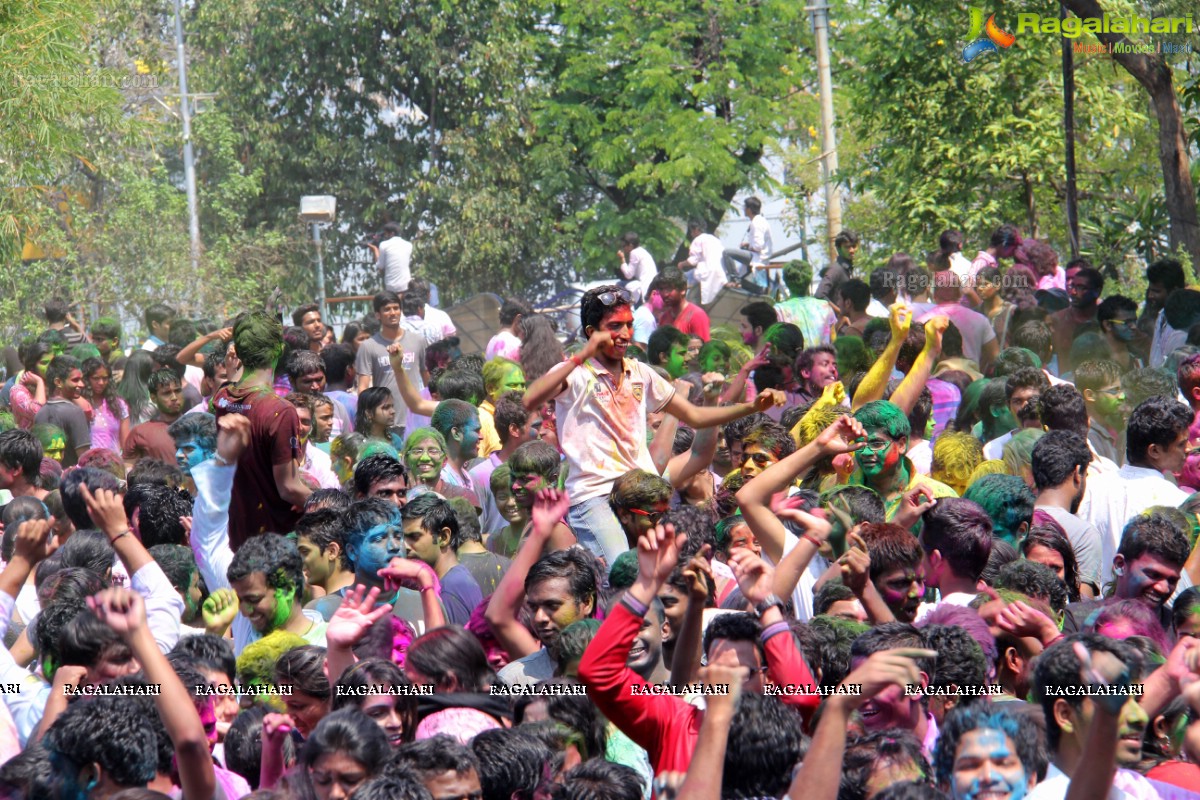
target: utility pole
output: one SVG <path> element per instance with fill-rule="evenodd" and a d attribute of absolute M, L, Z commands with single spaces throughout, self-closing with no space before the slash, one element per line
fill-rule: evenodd
<path fill-rule="evenodd" d="M 1074 89 L 1073 40 L 1063 37 L 1062 42 L 1062 62 L 1064 117 L 1064 130 L 1066 182 L 1065 204 L 1072 257 L 1077 258 L 1080 252 L 1074 128 Z M 1066 20 L 1068 13 L 1066 7 L 1060 4 L 1060 19 Z"/>
<path fill-rule="evenodd" d="M 805 8 L 812 13 L 812 21 L 816 44 L 821 118 L 821 159 L 826 207 L 827 227 L 827 251 L 830 262 L 836 259 L 836 251 L 833 241 L 842 228 L 841 199 L 835 183 L 835 175 L 838 168 L 837 158 L 828 31 L 829 27 L 828 6 L 822 0 L 821 4 Z"/>
<path fill-rule="evenodd" d="M 193 273 L 198 275 L 201 249 L 198 216 L 197 192 L 194 165 L 194 155 L 191 137 L 191 119 L 190 104 L 187 83 L 187 68 L 181 7 L 181 0 L 174 0 L 174 7 L 179 83 L 180 89 L 180 107 L 183 130 L 183 153 L 184 171 L 189 217 L 190 257 Z"/>

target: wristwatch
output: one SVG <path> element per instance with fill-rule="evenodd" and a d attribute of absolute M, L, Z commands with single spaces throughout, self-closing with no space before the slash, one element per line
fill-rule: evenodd
<path fill-rule="evenodd" d="M 755 616 L 760 619 L 771 607 L 780 607 L 781 613 L 785 606 L 785 602 L 773 593 L 767 596 L 763 601 L 755 605 L 754 610 Z"/>

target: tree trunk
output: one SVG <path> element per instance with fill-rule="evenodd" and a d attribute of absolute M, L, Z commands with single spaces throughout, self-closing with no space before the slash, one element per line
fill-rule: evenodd
<path fill-rule="evenodd" d="M 1114 52 L 1111 57 L 1140 83 L 1150 96 L 1159 127 L 1159 158 L 1163 173 L 1166 206 L 1169 217 L 1169 236 L 1172 249 L 1189 253 L 1194 269 L 1200 268 L 1200 225 L 1198 221 L 1195 191 L 1191 177 L 1187 140 L 1181 111 L 1173 89 L 1171 68 L 1160 56 Z M 1096 0 L 1064 0 L 1064 5 L 1079 18 L 1101 18 L 1104 12 Z M 1101 33 L 1096 36 L 1102 43 L 1113 45 L 1129 41 L 1123 34 Z"/>

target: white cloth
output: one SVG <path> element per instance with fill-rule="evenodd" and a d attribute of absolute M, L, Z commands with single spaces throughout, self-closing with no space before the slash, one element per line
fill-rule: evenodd
<path fill-rule="evenodd" d="M 1100 535 L 1102 580 L 1106 583 L 1112 579 L 1112 562 L 1125 527 L 1129 520 L 1151 507 L 1160 505 L 1178 508 L 1190 495 L 1166 479 L 1159 471 L 1126 464 L 1114 474 L 1103 475 L 1093 485 L 1090 479 L 1091 501 L 1087 519 L 1095 526 Z"/>
<path fill-rule="evenodd" d="M 1013 437 L 1017 430 L 1013 430 L 986 443 L 983 449 L 984 460 L 998 460 L 1002 458 L 1003 448 Z"/>
<path fill-rule="evenodd" d="M 962 305 L 955 303 L 943 303 L 935 306 L 917 317 L 916 321 L 923 323 L 936 316 L 947 316 L 959 331 L 963 341 L 963 356 L 972 361 L 979 363 L 984 346 L 996 339 L 995 331 L 987 317 Z"/>
<path fill-rule="evenodd" d="M 675 387 L 644 363 L 628 358 L 624 359 L 620 383 L 593 358 L 571 371 L 566 380 L 566 387 L 555 399 L 559 441 L 569 466 L 566 489 L 574 505 L 609 493 L 613 481 L 632 469 L 641 469 L 654 474 L 658 473 L 649 452 L 646 433 L 648 412 L 660 412 L 675 395 Z"/>
<path fill-rule="evenodd" d="M 655 261 L 650 253 L 644 248 L 639 246 L 633 249 L 628 255 L 620 267 L 622 275 L 627 282 L 626 288 L 633 297 L 635 303 L 644 302 L 647 289 L 658 273 Z"/>
<path fill-rule="evenodd" d="M 411 277 L 410 264 L 413 247 L 411 243 L 398 236 L 394 236 L 380 243 L 377 267 L 383 274 L 383 285 L 386 290 L 401 293 L 407 290 Z"/>
<path fill-rule="evenodd" d="M 1178 330 L 1172 327 L 1167 323 L 1164 310 L 1160 312 L 1156 322 L 1150 352 L 1150 367 L 1157 368 L 1162 367 L 1168 356 L 1180 347 L 1186 345 L 1188 332 L 1184 330 Z"/>
<path fill-rule="evenodd" d="M 771 232 L 769 223 L 763 215 L 759 214 L 751 219 L 747 233 L 748 250 L 752 253 L 751 265 L 761 265 L 766 263 L 766 256 L 770 255 L 773 251 Z"/>
<path fill-rule="evenodd" d="M 1112 787 L 1105 800 L 1159 800 L 1160 796 L 1147 779 L 1138 773 L 1129 770 L 1117 768 Z M 1048 767 L 1045 778 L 1026 796 L 1026 800 L 1065 800 L 1071 780 L 1052 763 Z"/>
<path fill-rule="evenodd" d="M 720 240 L 711 234 L 702 233 L 692 241 L 686 263 L 692 267 L 690 271 L 701 292 L 701 304 L 706 305 L 712 302 L 728 281 L 723 265 L 724 248 Z"/>

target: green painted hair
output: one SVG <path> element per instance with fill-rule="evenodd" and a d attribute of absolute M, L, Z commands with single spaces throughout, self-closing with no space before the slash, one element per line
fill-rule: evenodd
<path fill-rule="evenodd" d="M 234 322 L 233 337 L 238 357 L 246 370 L 252 371 L 269 367 L 274 368 L 284 350 L 283 329 L 277 320 L 263 312 L 250 312 L 240 315 Z"/>
<path fill-rule="evenodd" d="M 885 429 L 893 439 L 909 436 L 911 429 L 907 417 L 899 407 L 890 401 L 878 400 L 867 403 L 854 414 L 855 418 L 868 432 L 873 429 Z"/>

